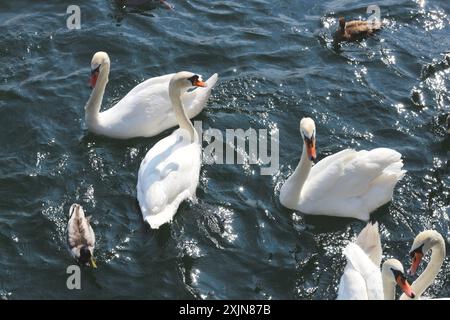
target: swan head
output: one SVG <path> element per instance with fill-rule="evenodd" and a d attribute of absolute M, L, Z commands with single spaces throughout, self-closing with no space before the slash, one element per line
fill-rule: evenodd
<path fill-rule="evenodd" d="M 449 114 L 446 119 L 446 122 L 447 132 L 450 133 L 450 114 Z"/>
<path fill-rule="evenodd" d="M 193 87 L 207 87 L 207 85 L 202 79 L 201 75 L 200 75 L 185 71 L 183 71 L 175 74 L 170 81 L 169 86 L 170 89 L 186 90 Z"/>
<path fill-rule="evenodd" d="M 307 117 L 306 118 L 302 118 L 300 122 L 300 130 L 306 149 L 309 160 L 312 161 L 316 160 L 316 132 L 315 123 L 311 118 Z"/>
<path fill-rule="evenodd" d="M 83 245 L 80 249 L 80 254 L 78 258 L 79 261 L 84 265 L 89 264 L 94 268 L 96 268 L 96 264 L 93 258 L 93 255 L 90 249 L 87 245 Z"/>
<path fill-rule="evenodd" d="M 408 297 L 412 298 L 416 297 L 410 285 L 406 279 L 403 266 L 397 259 L 388 259 L 383 263 L 382 268 L 382 274 L 383 278 L 390 282 L 393 285 L 397 284 L 400 288 Z"/>
<path fill-rule="evenodd" d="M 339 25 L 342 31 L 343 29 L 344 31 L 345 27 L 346 21 L 344 17 L 339 17 Z"/>
<path fill-rule="evenodd" d="M 409 273 L 413 276 L 416 272 L 424 255 L 432 248 L 437 245 L 441 243 L 445 246 L 443 236 L 442 238 L 441 234 L 434 230 L 426 230 L 418 234 L 414 240 L 409 254 L 412 260 L 411 269 L 410 267 Z"/>
<path fill-rule="evenodd" d="M 92 89 L 93 88 L 94 88 L 96 84 L 99 75 L 104 66 L 110 64 L 109 55 L 105 52 L 96 52 L 93 57 L 91 61 L 91 74 L 89 83 Z"/>

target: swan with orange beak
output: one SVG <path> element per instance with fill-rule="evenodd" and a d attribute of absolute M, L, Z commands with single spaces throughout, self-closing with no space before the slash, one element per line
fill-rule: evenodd
<path fill-rule="evenodd" d="M 430 261 L 425 269 L 415 281 L 411 285 L 412 289 L 416 294 L 414 299 L 421 299 L 422 295 L 426 290 L 434 281 L 441 268 L 446 256 L 445 241 L 441 234 L 434 230 L 426 230 L 419 233 L 415 238 L 409 254 L 412 260 L 411 266 L 408 272 L 412 275 L 416 274 L 419 266 L 423 260 L 423 258 L 427 253 L 431 251 Z M 400 300 L 410 299 L 411 297 L 405 295 L 401 295 Z"/>
<path fill-rule="evenodd" d="M 177 125 L 177 119 L 172 107 L 169 91 L 169 83 L 176 74 L 171 74 L 150 78 L 139 84 L 113 106 L 101 112 L 102 100 L 109 80 L 110 58 L 106 52 L 96 52 L 91 61 L 91 69 L 89 83 L 92 89 L 90 97 L 85 107 L 85 119 L 88 130 L 96 134 L 118 139 L 126 139 L 138 137 L 151 137 L 157 135 L 170 128 Z M 198 83 L 189 83 L 190 87 L 196 88 L 188 91 L 185 87 L 180 93 L 187 116 L 190 119 L 198 115 L 206 105 L 212 89 L 218 80 L 218 75 L 214 74 L 202 84 Z"/>
<path fill-rule="evenodd" d="M 368 221 L 372 211 L 391 200 L 395 184 L 403 177 L 405 171 L 401 169 L 403 165 L 400 153 L 388 148 L 377 148 L 369 151 L 365 150 L 358 151 L 351 149 L 344 150 L 326 157 L 313 165 L 316 159 L 316 129 L 315 122 L 310 118 L 303 118 L 300 122 L 300 131 L 303 142 L 303 149 L 300 161 L 295 170 L 280 189 L 280 203 L 287 208 L 297 210 L 306 214 L 323 215 L 345 217 L 351 217 Z"/>

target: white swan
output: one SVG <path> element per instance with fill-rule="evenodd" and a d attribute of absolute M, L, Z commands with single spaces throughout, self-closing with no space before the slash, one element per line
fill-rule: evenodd
<path fill-rule="evenodd" d="M 360 233 L 355 243 L 351 243 L 344 249 L 344 253 L 347 259 L 347 264 L 341 277 L 338 292 L 337 300 L 391 300 L 395 299 L 395 286 L 398 285 L 407 295 L 415 296 L 405 277 L 402 264 L 397 259 L 389 259 L 384 262 L 380 271 L 381 256 L 382 252 L 381 245 L 377 222 L 373 225 L 369 223 Z"/>
<path fill-rule="evenodd" d="M 405 172 L 402 168 L 401 154 L 392 149 L 384 148 L 379 148 L 368 151 L 357 151 L 350 149 L 344 150 L 323 159 L 312 167 L 312 161 L 316 159 L 316 130 L 314 121 L 310 118 L 303 118 L 300 123 L 300 130 L 303 140 L 303 150 L 300 162 L 294 172 L 283 185 L 280 191 L 280 201 L 283 206 L 307 214 L 337 216 L 342 217 L 351 217 L 367 221 L 372 211 L 389 201 L 392 197 L 394 185 L 403 177 Z"/>
<path fill-rule="evenodd" d="M 444 239 L 441 234 L 433 230 L 427 230 L 418 234 L 414 240 L 413 244 L 410 251 L 410 255 L 412 259 L 412 264 L 410 270 L 410 274 L 415 274 L 423 256 L 429 251 L 431 250 L 431 258 L 429 263 L 421 275 L 410 285 L 416 294 L 415 299 L 421 299 L 424 292 L 433 282 L 440 270 L 446 256 L 445 243 Z M 410 298 L 404 295 L 402 295 L 399 300 L 409 300 Z M 439 298 L 442 299 L 450 299 L 448 298 Z"/>
<path fill-rule="evenodd" d="M 137 196 L 144 220 L 149 224 L 151 228 L 157 229 L 163 224 L 172 220 L 181 202 L 188 198 L 193 198 L 198 184 L 201 161 L 201 147 L 197 133 L 184 110 L 181 95 L 189 87 L 206 85 L 199 76 L 189 72 L 179 72 L 170 80 L 169 89 L 169 94 L 180 128 L 176 130 L 169 136 L 161 140 L 150 149 L 142 162 L 138 173 Z"/>
<path fill-rule="evenodd" d="M 169 128 L 177 125 L 176 117 L 171 106 L 168 90 L 169 82 L 175 74 L 170 74 L 149 79 L 141 83 L 134 88 L 122 99 L 115 105 L 107 110 L 100 112 L 103 97 L 110 69 L 110 60 L 106 52 L 98 52 L 92 57 L 90 83 L 93 90 L 85 108 L 85 116 L 88 129 L 94 133 L 114 138 L 125 139 L 136 137 L 149 137 L 154 136 Z M 207 88 L 199 88 L 190 92 L 182 91 L 181 98 L 186 108 L 186 112 L 189 118 L 193 118 L 201 112 L 204 107 L 213 87 L 217 81 L 219 75 L 215 74 L 206 81 Z"/>
<path fill-rule="evenodd" d="M 91 267 L 97 268 L 93 255 L 95 246 L 95 235 L 90 223 L 90 216 L 86 217 L 82 206 L 78 204 L 74 204 L 70 207 L 69 216 L 69 220 L 67 228 L 68 235 L 67 236 L 68 243 L 72 256 L 82 264 L 86 264 L 90 263 Z"/>

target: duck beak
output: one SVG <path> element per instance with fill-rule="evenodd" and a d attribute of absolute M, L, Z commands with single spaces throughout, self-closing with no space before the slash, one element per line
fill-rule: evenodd
<path fill-rule="evenodd" d="M 198 87 L 207 87 L 207 86 L 206 82 L 204 82 L 200 80 L 197 80 L 193 82 L 193 86 Z"/>
<path fill-rule="evenodd" d="M 412 289 L 404 276 L 400 274 L 396 277 L 396 281 L 401 290 L 410 298 L 414 298 L 415 296 L 414 291 L 413 293 Z"/>
<path fill-rule="evenodd" d="M 316 159 L 316 142 L 315 137 L 310 138 L 312 139 L 305 138 L 306 148 L 308 157 L 310 161 L 315 161 Z"/>
<path fill-rule="evenodd" d="M 411 275 L 413 275 L 415 274 L 422 259 L 423 255 L 423 253 L 418 251 L 416 253 L 415 251 L 412 260 L 412 264 L 410 268 L 408 273 Z"/>
<path fill-rule="evenodd" d="M 93 268 L 97 268 L 96 262 L 95 261 L 93 257 L 91 257 L 90 262 L 90 263 Z"/>

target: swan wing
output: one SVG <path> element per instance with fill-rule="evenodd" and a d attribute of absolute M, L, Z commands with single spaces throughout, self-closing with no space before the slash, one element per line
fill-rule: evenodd
<path fill-rule="evenodd" d="M 400 154 L 392 149 L 379 148 L 369 151 L 363 150 L 357 152 L 353 150 L 342 151 L 334 155 L 329 159 L 325 158 L 312 168 L 309 176 L 303 188 L 301 196 L 301 204 L 306 212 L 316 212 L 324 214 L 353 216 L 367 221 L 370 212 L 391 199 L 394 186 L 404 173 L 401 169 L 403 165 Z"/>
<path fill-rule="evenodd" d="M 360 247 L 354 243 L 350 243 L 344 250 L 344 254 L 347 259 L 347 264 L 340 282 L 338 295 L 338 299 L 344 299 L 361 300 L 365 299 L 374 300 L 383 300 L 383 288 L 380 268 L 374 265 L 370 259 Z"/>
<path fill-rule="evenodd" d="M 168 88 L 170 81 L 174 74 L 167 75 L 147 80 L 137 86 L 133 89 L 122 99 L 114 106 L 99 114 L 100 123 L 106 128 L 109 136 L 118 137 L 130 137 L 143 136 L 148 137 L 156 135 L 178 124 L 170 100 Z M 182 93 L 182 99 L 185 110 L 189 118 L 196 116 L 202 111 L 218 78 L 216 73 L 207 82 L 207 87 L 203 88 L 197 88 L 191 91 Z"/>
<path fill-rule="evenodd" d="M 152 148 L 148 152 L 141 164 L 138 174 L 137 195 L 140 207 L 145 221 L 149 223 L 152 228 L 156 228 L 165 223 L 171 221 L 177 210 L 179 205 L 182 201 L 195 195 L 195 190 L 198 184 L 200 167 L 200 158 L 201 148 L 199 144 L 192 143 L 179 128 L 171 135 L 161 140 Z"/>
<path fill-rule="evenodd" d="M 379 231 L 378 224 L 376 221 L 374 224 L 368 223 L 364 229 L 360 232 L 356 240 L 356 244 L 361 248 L 376 266 L 380 266 L 382 257 L 382 252 L 381 241 Z"/>
<path fill-rule="evenodd" d="M 170 81 L 175 74 L 176 73 L 170 73 L 172 74 L 168 74 L 156 77 L 150 78 L 144 81 L 137 85 L 131 90 L 128 93 L 124 98 L 124 99 L 128 97 L 128 96 L 141 95 L 141 94 L 150 91 L 151 93 L 153 87 L 157 85 L 166 85 L 168 86 Z"/>

